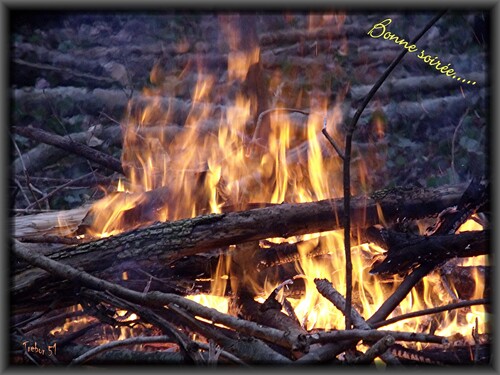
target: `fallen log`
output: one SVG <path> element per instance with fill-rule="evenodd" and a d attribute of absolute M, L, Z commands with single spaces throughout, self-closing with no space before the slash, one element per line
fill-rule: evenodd
<path fill-rule="evenodd" d="M 82 143 L 76 142 L 70 139 L 35 128 L 31 127 L 18 127 L 13 128 L 14 133 L 21 135 L 25 137 L 43 142 L 57 147 L 69 152 L 73 152 L 99 164 L 113 171 L 123 174 L 121 163 L 118 159 L 94 149 Z"/>
<path fill-rule="evenodd" d="M 398 98 L 410 94 L 415 87 L 418 87 L 418 93 L 427 93 L 431 92 L 435 95 L 438 90 L 445 90 L 449 93 L 449 89 L 458 89 L 460 86 L 454 81 L 449 79 L 449 77 L 442 75 L 436 77 L 434 74 L 426 76 L 416 76 L 405 78 L 394 79 L 386 82 L 377 92 L 377 97 L 380 98 L 390 96 L 391 98 L 396 95 Z M 350 98 L 355 101 L 361 101 L 369 92 L 372 87 L 371 85 L 363 85 L 361 86 L 353 86 L 350 92 Z M 486 82 L 486 77 L 484 73 L 474 72 L 467 75 L 471 81 L 475 81 L 478 86 L 483 87 Z"/>

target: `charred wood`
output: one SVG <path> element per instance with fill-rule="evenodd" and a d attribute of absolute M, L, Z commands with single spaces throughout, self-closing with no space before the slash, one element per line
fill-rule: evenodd
<path fill-rule="evenodd" d="M 395 273 L 404 274 L 418 266 L 429 264 L 437 266 L 448 260 L 458 257 L 472 257 L 480 255 L 486 255 L 490 253 L 489 240 L 491 235 L 489 230 L 477 231 L 456 234 L 431 236 L 405 235 L 406 239 L 403 243 L 402 241 L 396 246 L 390 247 L 384 260 L 374 266 L 370 272 L 373 274 L 393 274 Z M 390 231 L 385 233 L 391 242 L 394 237 L 401 237 L 399 233 L 393 236 Z"/>

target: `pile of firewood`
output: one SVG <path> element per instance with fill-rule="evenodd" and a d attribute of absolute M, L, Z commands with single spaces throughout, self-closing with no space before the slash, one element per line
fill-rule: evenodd
<path fill-rule="evenodd" d="M 290 115 L 294 130 L 302 127 L 309 112 L 306 105 L 318 95 L 336 103 L 344 118 L 352 118 L 382 70 L 401 53 L 397 46 L 366 38 L 366 32 L 377 17 L 337 16 L 336 23 L 321 24 L 321 18 L 298 16 L 297 27 L 272 16 L 229 18 L 229 22 L 241 21 L 242 32 L 251 30 L 243 48 L 260 47 L 260 61 L 239 87 L 225 87 L 228 54 L 234 52 L 214 26 L 222 16 L 207 15 L 199 18 L 207 39 L 215 38 L 218 51 L 211 50 L 208 40 L 160 43 L 146 21 L 140 26 L 130 20 L 121 29 L 105 18 L 76 28 L 63 21 L 52 29 L 39 31 L 49 42 L 39 45 L 21 38 L 13 43 L 13 137 L 18 157 L 12 162 L 12 196 L 15 216 L 12 220 L 10 362 L 22 364 L 117 364 L 130 363 L 227 364 L 372 364 L 377 357 L 387 364 L 487 364 L 491 362 L 489 336 L 473 331 L 474 345 L 459 336 L 447 337 L 424 333 L 383 330 L 384 326 L 413 316 L 389 317 L 408 294 L 428 273 L 439 272 L 444 285 L 454 284 L 457 302 L 413 314 L 419 316 L 450 311 L 466 312 L 473 305 L 490 305 L 488 286 L 482 299 L 473 299 L 469 292 L 476 273 L 482 274 L 489 286 L 491 268 L 453 266 L 453 259 L 489 254 L 489 188 L 484 180 L 431 188 L 405 187 L 364 194 L 359 188 L 351 198 L 347 212 L 344 199 L 328 199 L 309 203 L 255 204 L 227 201 L 220 214 L 210 214 L 160 223 L 156 209 L 172 203 L 165 187 L 146 192 L 141 204 L 126 214 L 132 230 L 100 240 L 84 235 L 93 218 L 92 204 L 99 195 L 97 184 L 110 189 L 119 176 L 127 175 L 129 166 L 119 160 L 123 129 L 118 120 L 125 114 L 132 116 L 153 102 L 173 114 L 167 128 L 159 117 L 146 129 L 167 142 L 185 131 L 184 124 L 197 110 L 189 92 L 201 75 L 196 64 L 222 77 L 214 87 L 211 105 L 198 109 L 211 114 L 198 129 L 217 134 L 218 122 L 234 99 L 233 89 L 258 97 L 256 116 L 247 123 L 250 137 L 265 129 L 266 114 L 281 108 L 295 108 Z M 371 317 L 364 317 L 356 310 L 355 298 L 344 298 L 327 279 L 315 279 L 317 290 L 353 325 L 337 330 L 308 329 L 297 319 L 289 300 L 304 294 L 304 284 L 293 265 L 299 258 L 298 243 L 274 243 L 267 240 L 344 229 L 347 215 L 352 241 L 377 243 L 387 251 L 382 260 L 373 264 L 372 272 L 384 275 L 401 274 L 402 282 Z M 487 94 L 484 74 L 478 69 L 467 74 L 477 82 L 475 95 L 467 95 L 451 80 L 409 65 L 406 70 L 397 71 L 359 120 L 359 136 L 354 143 L 353 164 L 361 154 L 389 148 L 388 141 L 374 130 L 374 112 L 390 120 L 387 131 L 401 122 L 411 123 L 420 137 L 434 132 L 429 120 L 447 123 L 442 135 L 470 109 L 483 105 Z M 230 280 L 223 296 L 230 302 L 227 314 L 186 298 L 209 293 L 220 263 L 228 262 Z M 51 200 L 80 185 L 93 197 L 64 211 L 49 211 Z M 40 113 L 68 126 L 85 118 L 82 131 L 56 134 L 39 122 Z M 76 155 L 86 171 L 76 178 L 64 174 L 58 163 L 70 154 Z M 298 141 L 285 159 L 288 164 L 305 163 L 310 144 Z M 269 282 L 279 286 L 260 303 L 247 283 L 249 279 L 260 285 Z M 485 230 L 455 234 L 458 226 L 475 215 Z M 347 158 L 318 133 L 318 140 L 323 156 Z M 374 172 L 365 178 L 373 191 L 383 186 L 388 174 Z M 421 220 L 431 223 L 425 237 L 403 229 Z M 396 183 L 416 182 L 425 171 L 408 166 L 409 172 Z M 74 38 L 80 47 L 66 50 L 60 46 L 63 36 Z M 307 256 L 328 258 L 331 254 L 313 245 Z M 94 29 L 106 34 L 110 44 L 95 45 Z M 339 81 L 348 81 L 352 75 L 357 83 L 348 89 L 337 87 Z M 148 77 L 152 95 L 136 91 Z M 347 126 L 335 133 L 337 141 L 350 132 Z M 284 79 L 274 86 L 271 77 L 279 72 Z M 362 177 L 353 175 L 352 186 L 358 186 Z M 247 187 L 261 176 L 247 176 Z M 134 33 L 135 28 L 142 30 L 143 42 Z M 419 92 L 416 99 L 410 92 L 417 84 Z M 430 38 L 422 40 L 422 47 L 433 42 Z M 124 44 L 119 48 L 112 46 L 118 39 Z M 333 107 L 327 114 L 338 116 Z"/>
<path fill-rule="evenodd" d="M 407 234 L 395 239 L 385 236 L 389 259 L 392 255 L 391 246 L 399 246 L 397 255 L 403 253 L 405 261 L 414 263 L 412 269 L 398 288 L 372 317 L 365 320 L 353 308 L 352 313 L 353 330 L 325 332 L 305 330 L 296 319 L 286 298 L 282 304 L 276 300 L 277 290 L 260 305 L 246 289 L 243 281 L 249 277 L 261 283 L 272 276 L 292 280 L 296 273 L 289 265 L 299 258 L 296 244 L 283 244 L 262 250 L 258 242 L 271 237 L 296 235 L 337 229 L 339 225 L 332 215 L 332 208 L 342 215 L 340 200 L 328 200 L 314 203 L 285 204 L 243 211 L 154 224 L 117 236 L 75 245 L 47 245 L 14 242 L 15 260 L 12 291 L 14 324 L 17 328 L 14 342 L 19 349 L 28 334 L 36 342 L 55 343 L 61 354 L 58 360 L 79 363 L 92 359 L 93 363 L 128 360 L 154 362 L 205 363 L 213 360 L 214 349 L 222 362 L 251 363 L 289 363 L 338 362 L 337 356 L 362 340 L 372 347 L 362 356 L 347 357 L 347 363 L 369 363 L 378 355 L 387 363 L 483 363 L 489 359 L 488 340 L 477 338 L 476 356 L 470 357 L 465 344 L 452 346 L 447 338 L 434 335 L 379 330 L 395 319 L 386 319 L 407 294 L 426 275 L 448 259 L 489 254 L 489 232 L 467 232 L 457 235 L 435 235 L 417 238 Z M 393 220 L 400 215 L 407 217 L 429 216 L 472 199 L 461 186 L 416 192 L 402 204 L 400 198 L 390 194 L 379 200 L 367 197 L 353 199 L 352 220 L 366 226 L 378 223 L 377 204 L 383 208 L 386 220 Z M 177 344 L 181 352 L 169 353 L 113 350 L 99 355 L 83 345 L 73 343 L 80 336 L 96 337 L 97 327 L 107 325 L 114 327 L 136 327 L 141 334 L 130 340 L 130 345 L 155 342 Z M 181 296 L 210 292 L 210 284 L 197 281 L 213 277 L 220 257 L 228 256 L 227 245 L 236 245 L 231 254 L 231 287 L 226 292 L 226 296 L 232 299 L 240 318 L 205 307 Z M 457 266 L 447 277 L 455 279 L 461 300 L 473 281 L 471 270 Z M 316 280 L 317 289 L 341 311 L 345 311 L 345 300 L 327 280 Z M 79 330 L 49 339 L 48 331 L 82 315 L 90 317 Z M 438 309 L 434 313 L 488 303 L 486 294 L 483 299 L 458 302 Z M 435 343 L 430 349 L 418 353 L 394 343 L 401 341 Z M 301 294 L 302 287 L 299 279 L 286 289 L 288 299 Z M 117 310 L 125 310 L 140 317 L 133 321 L 120 321 Z M 405 271 L 400 263 L 382 270 L 379 264 L 377 272 L 396 273 Z M 189 338 L 188 332 L 196 333 L 208 339 L 208 344 L 201 344 Z M 309 256 L 314 257 L 329 255 L 312 249 Z M 374 226 L 363 235 L 373 237 Z M 67 308 L 82 305 L 83 312 Z M 194 317 L 201 317 L 211 322 L 201 321 Z M 489 275 L 489 270 L 482 269 L 483 274 Z M 206 353 L 204 345 L 211 347 Z M 127 279 L 121 277 L 125 271 Z"/>

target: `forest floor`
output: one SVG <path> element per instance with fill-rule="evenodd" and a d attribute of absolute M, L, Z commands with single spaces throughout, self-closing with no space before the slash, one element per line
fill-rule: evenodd
<path fill-rule="evenodd" d="M 133 12 L 111 13 L 71 12 L 39 14 L 14 13 L 11 26 L 11 126 L 20 127 L 30 126 L 61 135 L 81 135 L 77 139 L 96 149 L 120 159 L 122 148 L 119 124 L 125 117 L 129 100 L 137 95 L 155 90 L 165 97 L 191 104 L 200 61 L 205 74 L 216 76 L 216 86 L 210 96 L 211 103 L 225 105 L 231 98 L 230 89 L 218 90 L 228 79 L 227 56 L 231 49 L 231 33 L 227 25 L 229 13 L 182 13 L 172 12 Z M 354 137 L 355 141 L 380 143 L 379 163 L 371 168 L 369 190 L 398 185 L 440 186 L 444 184 L 469 181 L 472 176 L 487 174 L 489 116 L 488 45 L 484 14 L 479 12 L 461 13 L 448 11 L 417 44 L 417 52 L 408 53 L 369 104 L 362 117 Z M 271 13 L 259 12 L 254 15 L 264 75 L 263 82 L 271 101 L 271 107 L 292 107 L 307 111 L 315 100 L 326 99 L 332 107 L 338 103 L 342 111 L 341 126 L 345 126 L 370 88 L 403 47 L 379 35 L 378 28 L 367 34 L 379 22 L 391 18 L 385 30 L 408 41 L 433 17 L 432 13 L 385 13 L 310 14 L 297 12 Z M 60 189 L 48 199 L 45 208 L 62 209 L 78 207 L 103 195 L 98 179 L 117 180 L 118 176 L 86 159 L 13 133 L 13 138 L 19 150 L 13 147 L 10 190 L 14 209 L 23 210 L 33 200 L 28 182 L 42 195 L 57 189 L 69 181 L 94 172 L 93 180 L 85 179 Z M 439 60 L 441 66 L 452 68 L 466 82 L 439 72 L 433 65 Z M 41 152 L 36 157 L 25 154 L 36 148 Z M 362 177 L 354 175 L 353 182 L 358 183 Z M 18 155 L 24 154 L 24 167 Z"/>

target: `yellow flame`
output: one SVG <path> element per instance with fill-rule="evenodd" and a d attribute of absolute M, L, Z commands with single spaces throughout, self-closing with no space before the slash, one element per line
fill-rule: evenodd
<path fill-rule="evenodd" d="M 251 203 L 309 202 L 340 197 L 342 190 L 342 162 L 321 134 L 323 123 L 337 143 L 342 145 L 342 94 L 333 104 L 321 92 L 304 90 L 297 93 L 296 102 L 307 108 L 310 115 L 299 121 L 286 111 L 270 112 L 256 135 L 256 98 L 240 92 L 233 96 L 233 101 L 222 109 L 216 106 L 217 95 L 228 94 L 245 80 L 252 65 L 259 63 L 260 51 L 259 47 L 246 51 L 238 51 L 236 46 L 244 36 L 231 35 L 231 27 L 226 27 L 231 50 L 228 56 L 228 88 L 221 88 L 217 79 L 198 66 L 197 79 L 188 109 L 175 100 L 162 97 L 161 74 L 155 74 L 155 89 L 145 90 L 144 95 L 151 95 L 139 108 L 131 101 L 123 125 L 124 136 L 122 162 L 127 175 L 127 186 L 119 179 L 116 195 L 111 194 L 93 205 L 94 222 L 89 234 L 100 237 L 116 234 L 130 228 L 128 214 L 137 206 L 143 205 L 144 209 L 134 213 L 134 222 L 179 219 L 213 212 L 220 213 L 224 207 L 241 210 Z M 305 289 L 303 297 L 291 301 L 300 322 L 308 329 L 316 328 L 335 329 L 343 328 L 344 320 L 342 314 L 317 292 L 314 278 L 329 279 L 340 293 L 345 294 L 345 259 L 343 234 L 340 230 L 285 239 L 269 239 L 278 242 L 296 242 L 300 258 L 295 266 L 298 277 L 304 279 Z M 401 277 L 383 278 L 369 274 L 374 257 L 384 251 L 373 244 L 355 244 L 351 250 L 353 257 L 353 306 L 367 319 L 376 311 L 401 282 Z M 436 326 L 436 334 L 469 333 L 476 316 L 481 320 L 480 332 L 486 332 L 484 308 L 474 307 L 467 312 L 466 319 L 458 319 L 458 313 L 435 315 L 401 321 L 386 328 L 410 331 L 427 331 Z M 452 302 L 452 297 L 443 290 L 441 277 L 434 273 L 426 277 L 418 288 L 414 288 L 391 316 L 395 316 Z M 228 300 L 225 296 L 227 283 L 231 275 L 230 255 L 221 256 L 216 272 L 211 278 L 211 295 L 198 295 L 188 298 L 224 312 L 228 312 Z M 377 144 L 370 144 L 363 150 L 357 150 L 352 162 L 359 174 L 353 188 L 353 195 L 373 190 L 371 171 L 379 165 Z M 342 14 L 314 15 L 308 20 L 311 30 L 321 26 L 341 25 L 346 17 Z M 275 71 L 269 83 L 276 96 L 273 101 L 281 104 L 285 81 L 283 71 Z M 251 281 L 257 292 L 269 295 L 282 280 L 258 285 L 256 280 Z M 484 293 L 484 277 L 474 270 L 475 289 L 473 295 L 478 298 Z M 379 118 L 374 124 L 376 135 L 383 138 L 386 124 Z M 479 258 L 463 265 L 487 265 L 487 257 Z M 460 230 L 477 230 L 481 227 L 468 221 Z M 312 257 L 310 252 L 318 247 L 325 256 Z M 256 152 L 246 153 L 254 136 Z M 187 76 L 190 66 L 186 67 L 179 77 Z M 385 221 L 379 209 L 380 221 Z"/>

